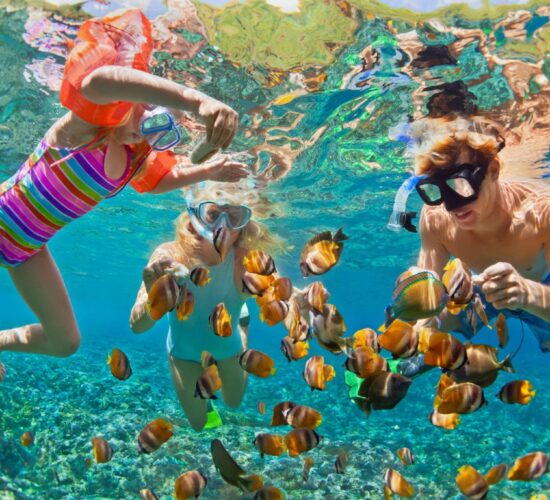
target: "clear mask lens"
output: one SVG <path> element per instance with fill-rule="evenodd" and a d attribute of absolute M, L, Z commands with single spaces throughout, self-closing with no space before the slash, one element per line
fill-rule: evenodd
<path fill-rule="evenodd" d="M 437 185 L 433 184 L 423 184 L 418 186 L 418 187 L 430 201 L 435 202 L 442 199 L 442 194 L 440 189 Z"/>
<path fill-rule="evenodd" d="M 149 116 L 144 119 L 141 124 L 141 132 L 144 134 L 151 134 L 165 130 L 171 129 L 173 121 L 168 113 L 149 113 Z"/>
<path fill-rule="evenodd" d="M 465 198 L 473 196 L 475 194 L 475 190 L 467 179 L 459 177 L 455 178 L 452 178 L 446 181 L 446 184 L 455 192 L 460 196 Z"/>

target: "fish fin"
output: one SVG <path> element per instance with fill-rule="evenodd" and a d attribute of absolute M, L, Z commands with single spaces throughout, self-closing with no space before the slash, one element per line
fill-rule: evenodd
<path fill-rule="evenodd" d="M 387 324 L 385 321 L 384 323 L 383 323 L 378 327 L 377 331 L 380 332 L 384 332 L 386 328 Z"/>
<path fill-rule="evenodd" d="M 107 354 L 107 360 L 106 364 L 109 365 L 111 364 L 112 360 L 111 355 L 109 354 Z"/>
<path fill-rule="evenodd" d="M 510 353 L 500 362 L 500 366 L 502 370 L 511 373 L 515 373 L 515 369 L 512 365 L 512 361 Z"/>
<path fill-rule="evenodd" d="M 270 375 L 272 376 L 275 375 L 276 371 L 277 373 L 277 368 L 273 367 L 270 371 Z"/>
<path fill-rule="evenodd" d="M 306 247 L 315 245 L 317 243 L 325 240 L 330 241 L 334 240 L 330 231 L 324 231 L 320 233 L 319 233 L 311 238 L 306 244 Z"/>
<path fill-rule="evenodd" d="M 210 398 L 211 399 L 217 400 L 219 398 L 214 394 L 212 394 Z"/>
<path fill-rule="evenodd" d="M 333 239 L 333 241 L 338 243 L 349 239 L 349 237 L 343 233 L 343 227 L 340 227 L 334 235 L 332 239 Z"/>

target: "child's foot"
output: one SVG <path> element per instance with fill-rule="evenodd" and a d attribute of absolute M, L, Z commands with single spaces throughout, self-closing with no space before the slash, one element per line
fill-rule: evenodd
<path fill-rule="evenodd" d="M 207 421 L 203 429 L 210 429 L 220 427 L 223 423 L 219 414 L 210 400 L 207 409 L 208 413 L 207 414 Z"/>

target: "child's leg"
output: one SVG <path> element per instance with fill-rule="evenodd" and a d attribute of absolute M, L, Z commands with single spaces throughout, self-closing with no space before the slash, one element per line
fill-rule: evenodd
<path fill-rule="evenodd" d="M 242 401 L 246 387 L 247 379 L 247 373 L 239 366 L 238 356 L 232 356 L 232 357 L 218 362 L 218 366 L 220 377 L 222 381 L 222 396 L 225 403 L 229 406 L 234 408 L 239 407 Z"/>
<path fill-rule="evenodd" d="M 195 396 L 195 391 L 196 383 L 202 372 L 202 368 L 199 362 L 180 360 L 169 355 L 169 361 L 170 369 L 176 392 L 182 408 L 194 430 L 199 431 L 203 429 L 207 419 L 207 405 L 208 401 Z"/>
<path fill-rule="evenodd" d="M 71 355 L 78 349 L 80 342 L 80 334 L 76 320 L 65 285 L 57 267 L 48 249 L 44 248 L 24 263 L 9 271 L 12 279 L 20 294 L 39 320 L 41 324 L 33 324 L 7 330 L 0 331 L 0 351 L 4 350 L 42 354 L 64 357 Z"/>

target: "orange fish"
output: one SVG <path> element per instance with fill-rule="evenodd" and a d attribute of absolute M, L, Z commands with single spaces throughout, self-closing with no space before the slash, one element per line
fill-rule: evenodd
<path fill-rule="evenodd" d="M 132 375 L 132 371 L 129 360 L 125 354 L 121 350 L 117 348 L 113 348 L 111 355 L 107 354 L 107 362 L 106 364 L 110 365 L 111 372 L 113 376 L 120 380 L 126 380 Z"/>
<path fill-rule="evenodd" d="M 286 301 L 279 300 L 275 300 L 263 305 L 260 309 L 260 319 L 263 323 L 264 320 L 269 326 L 273 326 L 284 320 L 287 315 L 289 311 L 289 307 Z"/>
<path fill-rule="evenodd" d="M 416 353 L 418 342 L 418 332 L 408 323 L 399 319 L 395 319 L 391 323 L 378 338 L 379 345 L 390 352 L 396 357 L 405 358 L 409 357 Z"/>
<path fill-rule="evenodd" d="M 460 423 L 460 418 L 457 413 L 443 414 L 439 413 L 435 408 L 428 417 L 430 421 L 433 425 L 444 429 L 451 430 L 455 429 Z"/>
<path fill-rule="evenodd" d="M 392 409 L 404 398 L 412 382 L 412 380 L 399 374 L 390 372 L 378 371 L 364 379 L 359 388 L 358 393 L 358 398 L 362 398 L 368 400 L 373 409 Z"/>
<path fill-rule="evenodd" d="M 528 454 L 517 459 L 516 460 L 508 473 L 508 479 L 511 480 L 530 481 L 538 478 L 548 472 L 548 456 L 546 453 L 538 451 L 533 453 Z"/>
<path fill-rule="evenodd" d="M 295 428 L 303 428 L 316 429 L 322 422 L 322 416 L 318 411 L 310 407 L 302 405 L 297 405 L 292 408 L 285 410 L 283 413 L 288 424 Z"/>
<path fill-rule="evenodd" d="M 138 453 L 151 453 L 159 448 L 164 443 L 173 436 L 173 426 L 168 422 L 160 418 L 157 418 L 149 423 L 143 428 L 138 437 Z"/>
<path fill-rule="evenodd" d="M 410 497 L 414 494 L 414 489 L 402 475 L 393 469 L 389 468 L 386 472 L 384 478 L 384 482 L 386 487 L 393 493 L 403 497 Z"/>
<path fill-rule="evenodd" d="M 312 283 L 304 290 L 304 294 L 307 302 L 313 310 L 322 313 L 325 305 L 331 296 L 324 286 L 320 281 L 315 281 L 317 282 Z"/>
<path fill-rule="evenodd" d="M 335 469 L 336 473 L 340 474 L 344 474 L 349 458 L 348 452 L 342 451 L 338 454 L 336 461 L 335 462 Z"/>
<path fill-rule="evenodd" d="M 502 481 L 506 477 L 509 468 L 507 464 L 500 464 L 491 468 L 484 476 L 486 480 L 489 485 L 493 485 L 498 483 Z"/>
<path fill-rule="evenodd" d="M 444 391 L 449 387 L 455 384 L 455 381 L 445 373 L 443 373 L 440 378 L 437 386 L 435 399 L 434 400 L 434 408 L 436 408 L 440 405 Z"/>
<path fill-rule="evenodd" d="M 388 362 L 384 357 L 375 352 L 368 346 L 363 346 L 352 351 L 343 366 L 348 370 L 354 373 L 361 378 L 366 378 L 370 375 L 378 371 L 388 371 Z"/>
<path fill-rule="evenodd" d="M 218 368 L 216 364 L 212 364 L 203 370 L 201 375 L 196 382 L 195 393 L 195 397 L 198 397 L 202 399 L 217 399 L 216 393 L 222 386 L 222 382 L 219 373 Z"/>
<path fill-rule="evenodd" d="M 288 303 L 289 307 L 289 311 L 285 320 L 285 324 L 289 331 L 289 335 L 294 342 L 303 341 L 307 340 L 310 335 L 310 330 L 308 322 L 302 318 L 298 304 L 293 298 Z"/>
<path fill-rule="evenodd" d="M 325 390 L 326 386 L 326 382 L 332 380 L 335 376 L 334 368 L 330 365 L 325 365 L 323 356 L 312 356 L 305 364 L 303 375 L 306 382 L 310 387 L 312 391 L 316 389 L 319 390 Z"/>
<path fill-rule="evenodd" d="M 140 498 L 143 500 L 158 500 L 158 496 L 155 492 L 148 488 L 144 488 L 140 490 Z"/>
<path fill-rule="evenodd" d="M 261 458 L 264 458 L 264 455 L 280 456 L 286 449 L 282 436 L 273 434 L 265 433 L 261 433 L 256 435 L 254 442 L 256 448 L 260 453 Z"/>
<path fill-rule="evenodd" d="M 211 281 L 211 279 L 209 276 L 209 269 L 202 267 L 196 267 L 191 271 L 190 276 L 191 280 L 196 286 L 203 287 Z"/>
<path fill-rule="evenodd" d="M 212 365 L 217 363 L 214 357 L 210 353 L 206 351 L 202 351 L 201 356 L 201 364 L 202 368 L 207 368 Z"/>
<path fill-rule="evenodd" d="M 247 349 L 239 357 L 239 363 L 242 369 L 249 373 L 262 378 L 266 378 L 275 374 L 276 370 L 273 359 L 267 355 L 257 350 Z"/>
<path fill-rule="evenodd" d="M 447 308 L 451 314 L 458 314 L 472 299 L 474 295 L 474 285 L 471 272 L 468 266 L 458 258 L 454 258 L 448 262 L 444 268 L 444 273 L 442 277 L 442 281 L 447 291 L 449 298 Z"/>
<path fill-rule="evenodd" d="M 429 335 L 425 335 L 426 329 L 422 329 L 420 333 L 418 345 L 418 351 L 424 353 L 424 363 L 430 366 L 437 366 L 447 370 L 452 370 L 457 369 L 464 365 L 467 361 L 467 352 L 465 346 L 455 337 L 451 334 L 432 330 Z"/>
<path fill-rule="evenodd" d="M 307 482 L 309 478 L 311 468 L 312 468 L 314 463 L 312 458 L 310 457 L 306 457 L 304 461 L 303 467 L 302 470 L 302 481 Z"/>
<path fill-rule="evenodd" d="M 34 433 L 30 431 L 26 431 L 21 435 L 20 440 L 21 444 L 25 447 L 27 447 L 33 444 L 34 444 Z"/>
<path fill-rule="evenodd" d="M 308 351 L 310 346 L 308 342 L 294 342 L 290 336 L 285 336 L 281 342 L 281 349 L 284 355 L 289 362 L 298 360 L 308 355 Z"/>
<path fill-rule="evenodd" d="M 165 314 L 175 308 L 179 293 L 179 287 L 176 280 L 172 274 L 165 274 L 154 282 L 148 294 L 147 310 L 152 319 L 156 321 L 160 319 Z"/>
<path fill-rule="evenodd" d="M 286 411 L 296 406 L 296 404 L 290 401 L 285 401 L 278 404 L 273 408 L 273 412 L 272 417 L 271 426 L 276 426 L 287 425 L 286 415 Z"/>
<path fill-rule="evenodd" d="M 415 460 L 415 459 L 414 455 L 410 449 L 411 448 L 406 448 L 402 448 L 398 449 L 396 453 L 399 458 L 403 464 L 405 466 L 414 464 Z"/>
<path fill-rule="evenodd" d="M 95 437 L 91 439 L 92 443 L 94 456 L 96 463 L 105 463 L 111 460 L 113 455 L 113 451 L 111 447 L 108 442 L 104 439 L 100 437 Z"/>
<path fill-rule="evenodd" d="M 176 316 L 179 321 L 183 321 L 187 319 L 192 313 L 194 309 L 195 301 L 193 293 L 189 290 L 188 290 L 186 285 L 182 285 L 176 306 Z"/>
<path fill-rule="evenodd" d="M 176 479 L 174 489 L 174 497 L 178 500 L 186 500 L 192 498 L 198 498 L 201 494 L 207 484 L 207 479 L 202 472 L 195 470 L 184 473 Z"/>
<path fill-rule="evenodd" d="M 523 380 L 516 380 L 508 383 L 503 386 L 498 393 L 497 396 L 504 403 L 525 405 L 530 403 L 531 399 L 535 396 L 536 392 L 532 387 L 531 381 Z"/>
<path fill-rule="evenodd" d="M 325 273 L 335 266 L 339 259 L 344 246 L 343 242 L 349 238 L 343 232 L 341 227 L 334 235 L 328 230 L 318 234 L 309 240 L 302 251 L 300 259 L 300 268 L 303 276 L 307 277 L 311 275 L 320 275 Z"/>
<path fill-rule="evenodd" d="M 280 489 L 274 486 L 265 486 L 258 490 L 257 490 L 252 500 L 283 500 L 284 496 Z"/>
<path fill-rule="evenodd" d="M 320 345 L 331 352 L 339 354 L 345 346 L 345 340 L 341 339 L 347 328 L 342 316 L 336 307 L 332 303 L 324 306 L 322 314 L 312 311 L 310 312 L 312 330 Z"/>
<path fill-rule="evenodd" d="M 209 322 L 212 329 L 215 335 L 222 337 L 228 337 L 232 335 L 231 315 L 229 313 L 224 303 L 218 303 L 214 309 L 209 317 Z"/>
<path fill-rule="evenodd" d="M 352 339 L 351 347 L 354 349 L 367 346 L 371 348 L 376 353 L 380 352 L 380 346 L 378 340 L 378 336 L 374 330 L 369 328 L 365 328 L 357 331 L 353 334 Z"/>
<path fill-rule="evenodd" d="M 271 275 L 276 272 L 276 268 L 275 263 L 271 256 L 264 252 L 259 250 L 251 250 L 243 259 L 243 264 L 247 272 L 266 276 Z"/>
<path fill-rule="evenodd" d="M 489 485 L 484 476 L 479 473 L 476 469 L 469 465 L 464 465 L 459 470 L 459 472 L 456 478 L 456 482 L 461 492 L 468 498 L 474 500 L 480 500 L 486 497 L 489 489 Z"/>
<path fill-rule="evenodd" d="M 444 414 L 455 413 L 464 414 L 471 413 L 479 409 L 482 405 L 487 404 L 482 388 L 472 383 L 467 382 L 450 386 L 444 391 L 441 397 L 441 402 L 437 408 L 438 412 Z"/>
<path fill-rule="evenodd" d="M 289 456 L 294 457 L 300 454 L 308 451 L 318 446 L 321 438 L 315 430 L 307 429 L 294 429 L 285 436 L 284 441 L 288 451 Z"/>
<path fill-rule="evenodd" d="M 495 327 L 500 347 L 503 348 L 508 344 L 509 338 L 509 334 L 506 321 L 506 317 L 503 313 L 499 313 L 499 314 L 495 322 Z"/>
<path fill-rule="evenodd" d="M 257 405 L 258 412 L 262 415 L 265 415 L 266 411 L 266 406 L 264 402 L 263 401 L 259 401 Z"/>
<path fill-rule="evenodd" d="M 284 301 L 288 301 L 292 294 L 293 289 L 291 279 L 282 277 L 284 278 L 279 278 L 275 280 L 271 286 L 273 287 L 273 295 L 276 300 Z"/>
<path fill-rule="evenodd" d="M 246 271 L 243 273 L 242 284 L 242 289 L 243 293 L 247 293 L 251 295 L 256 296 L 261 295 L 268 290 L 275 280 L 275 277 L 272 275 L 263 275 L 250 272 Z"/>
<path fill-rule="evenodd" d="M 216 228 L 213 235 L 213 244 L 215 249 L 220 256 L 221 261 L 223 262 L 231 246 L 231 240 L 232 232 L 226 226 L 221 226 Z"/>

